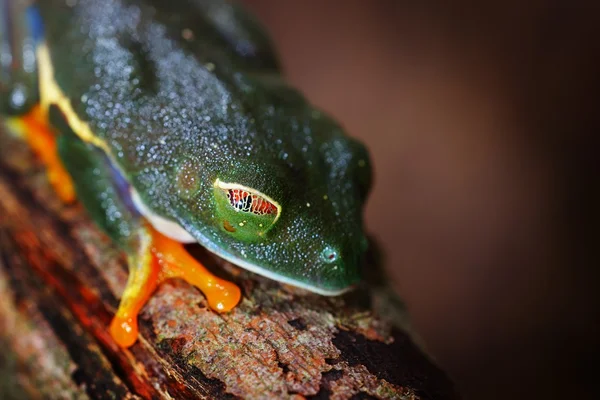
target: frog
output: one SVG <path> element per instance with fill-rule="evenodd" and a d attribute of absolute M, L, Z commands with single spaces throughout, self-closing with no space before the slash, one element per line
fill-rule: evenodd
<path fill-rule="evenodd" d="M 286 79 L 274 45 L 262 24 L 239 3 L 221 0 L 46 0 L 30 4 L 4 0 L 1 11 L 0 88 L 0 112 L 8 129 L 27 142 L 44 167 L 51 186 L 67 208 L 80 203 L 95 224 L 123 254 L 129 271 L 124 291 L 108 331 L 117 344 L 126 349 L 138 341 L 138 313 L 163 281 L 179 277 L 202 291 L 214 313 L 232 312 L 243 297 L 239 285 L 215 275 L 189 254 L 185 246 L 194 243 L 234 265 L 277 282 L 325 296 L 338 296 L 360 283 L 363 261 L 368 245 L 364 224 L 364 209 L 373 179 L 369 153 L 363 143 L 347 134 L 339 122 L 312 103 Z"/>

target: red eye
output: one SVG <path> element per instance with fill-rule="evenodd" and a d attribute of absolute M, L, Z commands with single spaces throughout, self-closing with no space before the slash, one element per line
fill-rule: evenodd
<path fill-rule="evenodd" d="M 228 189 L 227 193 L 227 197 L 230 203 L 236 210 L 251 213 L 258 215 L 277 214 L 277 207 L 269 201 L 258 195 L 249 193 L 250 192 L 240 189 Z"/>

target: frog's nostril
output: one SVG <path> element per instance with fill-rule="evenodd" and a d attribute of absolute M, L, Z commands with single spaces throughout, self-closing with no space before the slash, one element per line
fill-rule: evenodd
<path fill-rule="evenodd" d="M 331 263 L 335 262 L 338 258 L 338 252 L 334 249 L 328 246 L 323 250 L 321 255 L 322 255 L 323 260 L 327 263 Z"/>

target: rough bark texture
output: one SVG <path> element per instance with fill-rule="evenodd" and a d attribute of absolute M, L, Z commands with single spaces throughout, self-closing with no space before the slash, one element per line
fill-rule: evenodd
<path fill-rule="evenodd" d="M 342 297 L 326 298 L 294 290 L 243 271 L 207 253 L 197 246 L 190 248 L 210 269 L 237 282 L 245 293 L 241 304 L 230 313 L 219 315 L 209 310 L 202 294 L 184 282 L 176 281 L 163 284 L 143 310 L 140 323 L 141 337 L 137 344 L 127 351 L 120 350 L 110 338 L 107 329 L 127 277 L 123 257 L 91 223 L 80 206 L 63 206 L 54 196 L 39 165 L 21 142 L 0 133 L 0 343 L 0 398 L 195 398 L 208 399 L 313 398 L 350 399 L 369 398 L 392 399 L 457 399 L 450 382 L 417 348 L 406 334 L 375 317 L 371 309 L 373 301 L 365 288 Z"/>

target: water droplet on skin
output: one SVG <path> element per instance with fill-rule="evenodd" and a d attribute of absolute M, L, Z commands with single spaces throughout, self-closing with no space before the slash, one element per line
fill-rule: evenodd
<path fill-rule="evenodd" d="M 13 107 L 18 108 L 22 107 L 25 104 L 26 100 L 26 96 L 24 92 L 24 91 L 19 88 L 17 88 L 11 92 L 11 103 Z"/>
<path fill-rule="evenodd" d="M 192 31 L 188 28 L 184 28 L 186 29 L 183 29 L 181 34 L 184 39 L 188 41 L 190 41 L 194 39 L 194 35 Z"/>

